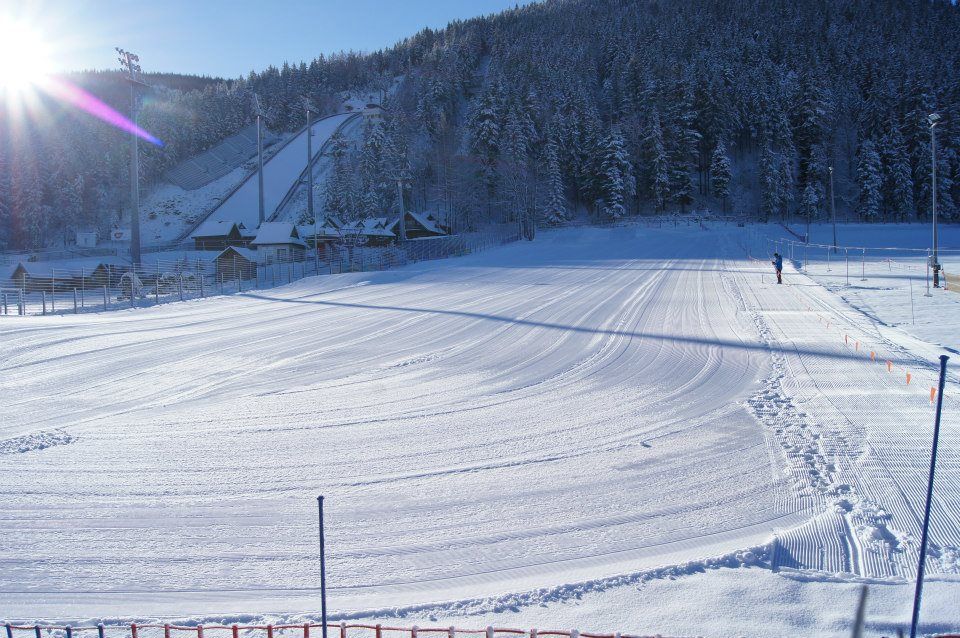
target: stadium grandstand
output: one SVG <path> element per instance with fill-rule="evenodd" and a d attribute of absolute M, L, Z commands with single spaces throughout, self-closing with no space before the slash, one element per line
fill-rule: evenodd
<path fill-rule="evenodd" d="M 227 174 L 255 155 L 257 147 L 256 136 L 256 124 L 251 124 L 232 136 L 225 139 L 209 149 L 181 163 L 167 172 L 164 177 L 169 182 L 185 190 L 195 190 Z"/>

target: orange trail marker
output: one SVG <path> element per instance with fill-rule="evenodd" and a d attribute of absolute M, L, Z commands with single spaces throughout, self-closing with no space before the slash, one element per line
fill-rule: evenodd
<path fill-rule="evenodd" d="M 888 360 L 887 362 L 887 366 L 888 372 L 892 372 L 892 362 Z"/>
<path fill-rule="evenodd" d="M 930 401 L 932 405 L 935 401 L 936 397 L 937 389 L 936 387 L 931 387 L 930 390 Z"/>
<path fill-rule="evenodd" d="M 855 344 L 855 350 L 858 351 L 859 351 L 859 341 L 856 341 Z"/>
<path fill-rule="evenodd" d="M 870 354 L 871 361 L 874 361 L 876 357 L 875 356 L 875 352 L 873 351 L 871 351 Z"/>
<path fill-rule="evenodd" d="M 906 373 L 906 384 L 909 385 L 911 380 L 911 375 L 910 373 Z"/>
<path fill-rule="evenodd" d="M 845 335 L 844 334 L 845 344 L 848 344 L 848 337 L 849 336 Z"/>

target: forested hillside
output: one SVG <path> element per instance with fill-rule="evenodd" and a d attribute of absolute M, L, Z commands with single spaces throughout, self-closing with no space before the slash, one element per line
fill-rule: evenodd
<path fill-rule="evenodd" d="M 363 145 L 335 144 L 336 166 L 325 207 L 347 217 L 384 212 L 395 205 L 396 176 L 409 176 L 411 204 L 448 210 L 461 228 L 525 213 L 556 223 L 582 210 L 599 217 L 706 208 L 774 218 L 790 215 L 821 217 L 828 213 L 828 167 L 833 166 L 838 210 L 868 220 L 924 219 L 930 214 L 931 158 L 927 114 L 936 111 L 944 118 L 938 128 L 938 209 L 945 218 L 955 218 L 960 202 L 960 159 L 957 154 L 960 45 L 960 13 L 949 1 L 859 0 L 553 0 L 417 34 L 389 49 L 367 55 L 344 54 L 266 70 L 236 81 L 156 79 L 157 88 L 146 98 L 140 124 L 164 141 L 166 146 L 143 148 L 142 179 L 147 187 L 173 165 L 251 122 L 250 91 L 258 92 L 268 108 L 274 130 L 293 130 L 302 123 L 301 94 L 310 97 L 328 112 L 335 109 L 343 92 L 377 89 L 387 95 L 384 124 L 368 128 Z M 126 204 L 124 135 L 86 116 L 69 113 L 47 101 L 45 115 L 28 121 L 3 119 L 0 144 L 0 242 L 18 248 L 57 243 L 74 227 L 115 222 Z M 125 112 L 125 88 L 115 73 L 94 73 L 72 78 Z"/>

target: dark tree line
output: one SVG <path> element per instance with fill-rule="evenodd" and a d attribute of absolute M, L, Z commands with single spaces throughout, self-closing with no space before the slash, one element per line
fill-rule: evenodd
<path fill-rule="evenodd" d="M 462 228 L 528 214 L 557 223 L 582 210 L 599 217 L 708 207 L 746 213 L 765 219 L 828 214 L 828 167 L 833 167 L 838 210 L 871 221 L 925 220 L 931 206 L 929 113 L 938 111 L 938 210 L 948 219 L 957 219 L 960 196 L 959 117 L 960 13 L 949 0 L 550 0 L 492 16 L 456 22 L 441 30 L 425 30 L 391 48 L 367 55 L 347 53 L 265 70 L 234 81 L 165 77 L 144 107 L 141 123 L 167 143 L 163 148 L 145 148 L 141 176 L 147 185 L 175 163 L 213 144 L 251 121 L 250 92 L 260 93 L 276 130 L 289 131 L 302 125 L 301 95 L 332 111 L 340 91 L 381 91 L 387 111 L 383 124 L 368 128 L 361 144 L 340 144 L 327 208 L 345 214 L 375 214 L 396 205 L 395 178 L 404 176 L 410 205 L 441 208 Z M 99 123 L 47 103 L 48 116 L 0 132 L 0 241 L 17 247 L 54 242 L 72 227 L 114 221 L 126 203 L 124 136 Z M 77 75 L 75 80 L 124 111 L 126 89 L 113 72 Z"/>

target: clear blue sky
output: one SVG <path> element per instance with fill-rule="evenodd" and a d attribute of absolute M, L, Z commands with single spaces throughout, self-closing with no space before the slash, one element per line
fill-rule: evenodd
<path fill-rule="evenodd" d="M 235 77 L 287 61 L 296 62 L 343 50 L 373 51 L 389 45 L 426 27 L 441 27 L 454 20 L 501 11 L 530 0 L 345 0 L 152 0 L 0 0 L 0 20 L 5 16 L 27 23 L 54 49 L 54 65 L 58 71 L 116 67 L 114 47 L 118 46 L 139 53 L 144 70 Z"/>

